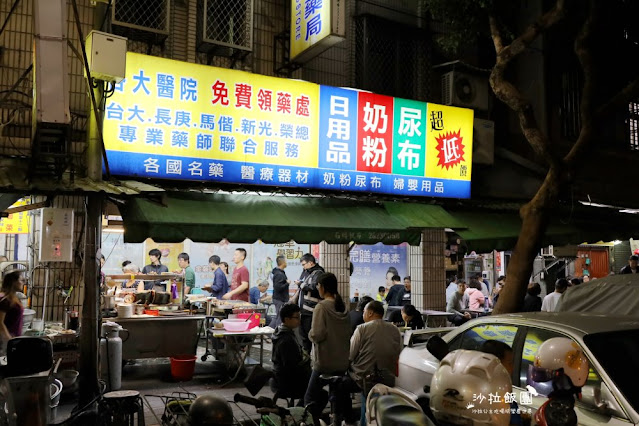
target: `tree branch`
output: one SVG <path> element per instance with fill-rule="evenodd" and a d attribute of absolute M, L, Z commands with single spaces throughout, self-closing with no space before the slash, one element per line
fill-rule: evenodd
<path fill-rule="evenodd" d="M 582 123 L 589 123 L 592 119 L 595 90 L 595 68 L 592 55 L 590 42 L 595 29 L 598 12 L 597 4 L 597 0 L 590 0 L 590 8 L 588 17 L 585 21 L 580 32 L 575 40 L 574 46 L 574 50 L 583 70 L 584 78 L 584 87 L 582 91 L 580 106 L 580 118 Z"/>
<path fill-rule="evenodd" d="M 628 107 L 629 103 L 636 100 L 639 96 L 639 78 L 630 83 L 615 95 L 597 110 L 594 116 L 596 121 L 608 118 L 612 114 Z"/>
<path fill-rule="evenodd" d="M 518 116 L 523 134 L 533 149 L 540 157 L 544 159 L 549 166 L 559 169 L 561 165 L 561 159 L 559 155 L 554 152 L 546 135 L 540 130 L 531 104 L 512 83 L 506 80 L 505 75 L 505 67 L 495 66 L 492 71 L 489 80 L 494 93 L 498 98 L 512 109 Z"/>
<path fill-rule="evenodd" d="M 498 54 L 497 61 L 497 66 L 502 62 L 504 67 L 514 58 L 525 50 L 540 34 L 553 26 L 563 18 L 565 14 L 565 0 L 557 0 L 554 7 L 549 11 L 540 17 L 535 23 L 531 24 L 527 29 L 508 46 L 504 47 Z"/>
<path fill-rule="evenodd" d="M 497 20 L 493 14 L 489 14 L 489 23 L 491 36 L 493 41 L 496 53 L 499 54 L 503 49 L 503 38 L 499 29 Z"/>
<path fill-rule="evenodd" d="M 600 14 L 599 8 L 600 2 L 596 0 L 591 0 L 589 15 L 582 28 L 579 35 L 575 41 L 575 52 L 581 64 L 584 75 L 584 85 L 580 107 L 580 115 L 582 126 L 579 137 L 563 160 L 571 168 L 587 146 L 595 137 L 593 124 L 606 119 L 613 114 L 627 108 L 628 103 L 636 99 L 639 95 L 639 79 L 632 81 L 612 97 L 599 108 L 595 109 L 595 102 L 596 78 L 595 72 L 596 68 L 589 43 L 591 39 L 597 23 L 597 18 Z"/>
<path fill-rule="evenodd" d="M 512 83 L 506 80 L 505 76 L 506 68 L 514 58 L 526 49 L 538 36 L 542 32 L 559 22 L 565 16 L 565 0 L 557 0 L 555 6 L 527 28 L 524 32 L 509 45 L 504 47 L 503 42 L 496 19 L 493 15 L 489 15 L 491 34 L 497 55 L 496 63 L 491 73 L 490 82 L 493 91 L 498 98 L 509 106 L 518 115 L 522 132 L 533 149 L 549 166 L 559 169 L 561 165 L 561 158 L 552 150 L 551 145 L 546 135 L 540 130 L 531 104 Z"/>
<path fill-rule="evenodd" d="M 575 164 L 578 158 L 582 153 L 583 149 L 591 142 L 594 137 L 594 131 L 592 123 L 599 122 L 606 119 L 616 112 L 622 111 L 627 108 L 628 104 L 639 97 L 639 78 L 630 83 L 600 107 L 592 116 L 592 121 L 586 123 L 582 123 L 582 128 L 579 137 L 569 152 L 564 158 L 564 162 L 570 167 Z"/>

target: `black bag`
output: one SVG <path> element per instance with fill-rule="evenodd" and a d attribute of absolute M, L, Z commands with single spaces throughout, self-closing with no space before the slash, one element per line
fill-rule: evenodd
<path fill-rule="evenodd" d="M 260 365 L 256 365 L 245 380 L 244 384 L 247 389 L 253 396 L 257 395 L 273 375 L 271 371 L 264 368 Z"/>

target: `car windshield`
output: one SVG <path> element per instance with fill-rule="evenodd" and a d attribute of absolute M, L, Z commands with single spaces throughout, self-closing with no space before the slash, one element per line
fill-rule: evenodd
<path fill-rule="evenodd" d="M 628 401 L 632 405 L 634 409 L 639 411 L 639 388 L 636 382 L 636 376 L 629 371 L 639 364 L 639 330 L 625 330 L 619 331 L 592 334 L 584 336 L 584 342 L 620 391 Z"/>

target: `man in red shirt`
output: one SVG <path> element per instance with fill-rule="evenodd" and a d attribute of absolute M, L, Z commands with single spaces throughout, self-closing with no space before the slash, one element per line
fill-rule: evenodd
<path fill-rule="evenodd" d="M 246 257 L 246 250 L 242 248 L 236 249 L 232 260 L 236 265 L 232 275 L 230 291 L 223 296 L 223 299 L 228 300 L 240 300 L 248 302 L 249 300 L 249 273 L 248 268 L 243 264 Z"/>

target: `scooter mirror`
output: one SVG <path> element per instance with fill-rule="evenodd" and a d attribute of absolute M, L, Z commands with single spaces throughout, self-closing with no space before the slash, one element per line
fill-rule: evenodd
<path fill-rule="evenodd" d="M 434 334 L 427 342 L 426 347 L 428 351 L 440 361 L 450 352 L 448 345 L 440 336 Z"/>

